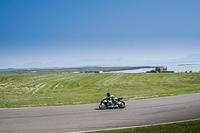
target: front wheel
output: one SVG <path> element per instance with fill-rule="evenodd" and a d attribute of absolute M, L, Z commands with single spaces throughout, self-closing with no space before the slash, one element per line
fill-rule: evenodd
<path fill-rule="evenodd" d="M 102 103 L 99 105 L 99 109 L 105 109 L 106 107 L 104 103 Z"/>
<path fill-rule="evenodd" d="M 121 102 L 118 106 L 120 107 L 118 108 L 125 108 L 126 107 L 125 102 Z"/>

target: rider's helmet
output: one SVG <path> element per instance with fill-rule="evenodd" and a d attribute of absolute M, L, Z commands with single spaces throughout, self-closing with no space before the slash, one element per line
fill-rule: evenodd
<path fill-rule="evenodd" d="M 107 93 L 107 96 L 110 97 L 112 95 L 109 93 Z"/>

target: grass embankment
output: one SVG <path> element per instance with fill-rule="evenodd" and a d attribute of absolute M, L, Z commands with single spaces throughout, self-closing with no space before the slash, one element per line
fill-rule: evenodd
<path fill-rule="evenodd" d="M 196 93 L 200 93 L 200 73 L 135 73 L 106 73 L 102 74 L 18 74 L 0 75 L 0 108 L 27 107 L 50 106 L 70 105 L 81 104 L 99 103 L 102 98 L 109 92 L 117 97 L 124 97 L 124 100 L 134 100 L 143 99 L 176 95 Z"/>
<path fill-rule="evenodd" d="M 94 133 L 199 133 L 200 131 L 200 121 L 192 121 L 188 122 L 180 123 L 173 124 L 161 125 L 145 127 L 132 128 L 128 129 L 114 130 L 101 131 L 93 132 Z"/>

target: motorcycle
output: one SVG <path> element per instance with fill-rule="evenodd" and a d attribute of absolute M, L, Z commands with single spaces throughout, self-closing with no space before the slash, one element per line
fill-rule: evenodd
<path fill-rule="evenodd" d="M 125 108 L 126 107 L 125 102 L 121 101 L 123 98 L 121 97 L 115 100 L 117 101 L 115 103 L 112 99 L 108 98 L 104 98 L 102 99 L 100 104 L 99 105 L 99 109 L 103 109 L 114 108 Z"/>

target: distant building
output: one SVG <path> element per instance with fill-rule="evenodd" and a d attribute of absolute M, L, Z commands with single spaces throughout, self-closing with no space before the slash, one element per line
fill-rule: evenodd
<path fill-rule="evenodd" d="M 159 72 L 167 71 L 167 67 L 161 66 L 158 67 L 157 66 L 155 70 Z"/>
<path fill-rule="evenodd" d="M 74 73 L 81 73 L 79 72 L 71 72 Z"/>
<path fill-rule="evenodd" d="M 95 73 L 103 73 L 103 71 L 95 71 Z"/>
<path fill-rule="evenodd" d="M 159 67 L 155 67 L 155 70 L 147 71 L 147 73 L 174 73 L 174 71 L 167 71 L 167 67 L 161 66 L 157 66 Z"/>
<path fill-rule="evenodd" d="M 70 72 L 62 72 L 62 74 L 68 74 Z"/>

